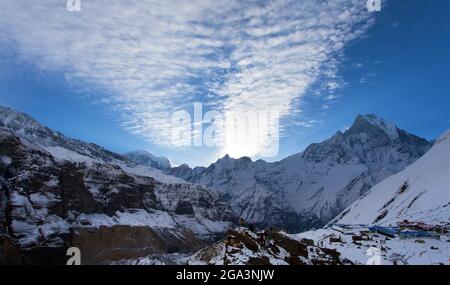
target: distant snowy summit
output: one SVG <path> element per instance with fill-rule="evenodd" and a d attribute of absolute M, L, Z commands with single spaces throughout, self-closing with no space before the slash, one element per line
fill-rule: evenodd
<path fill-rule="evenodd" d="M 125 153 L 124 156 L 140 165 L 148 166 L 151 167 L 162 170 L 167 170 L 171 168 L 171 164 L 168 158 L 166 157 L 159 157 L 155 156 L 149 152 L 147 151 L 141 150 L 137 150 L 139 151 L 128 152 L 130 153 Z"/>

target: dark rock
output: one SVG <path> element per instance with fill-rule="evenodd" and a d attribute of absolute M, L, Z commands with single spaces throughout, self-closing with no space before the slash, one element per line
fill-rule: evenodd
<path fill-rule="evenodd" d="M 283 248 L 292 256 L 297 256 L 295 257 L 301 256 L 307 258 L 308 258 L 308 255 L 307 244 L 291 239 L 284 235 L 280 233 L 274 232 L 269 232 L 268 238 L 269 240 L 273 240 L 277 245 Z"/>
<path fill-rule="evenodd" d="M 250 257 L 247 263 L 247 265 L 271 265 L 268 257 L 264 256 L 262 257 L 257 257 L 259 258 L 254 257 Z"/>
<path fill-rule="evenodd" d="M 84 178 L 82 173 L 71 163 L 66 163 L 61 167 L 61 172 L 59 178 L 59 186 L 61 187 L 63 194 L 63 201 L 65 210 L 71 209 L 81 213 L 92 214 L 98 212 L 99 208 L 96 202 L 84 184 Z"/>
<path fill-rule="evenodd" d="M 97 228 L 80 228 L 74 229 L 71 239 L 70 244 L 79 248 L 81 252 L 81 258 L 82 264 L 102 264 L 112 261 L 118 261 L 124 259 L 133 259 L 147 256 L 153 254 L 158 254 L 174 252 L 190 252 L 205 245 L 202 241 L 197 238 L 192 232 L 186 229 L 180 229 L 171 231 L 167 230 L 157 230 L 146 227 L 134 226 L 123 226 L 103 227 Z"/>
<path fill-rule="evenodd" d="M 179 201 L 175 210 L 175 213 L 181 215 L 185 215 L 194 216 L 194 210 L 191 203 L 188 201 Z"/>

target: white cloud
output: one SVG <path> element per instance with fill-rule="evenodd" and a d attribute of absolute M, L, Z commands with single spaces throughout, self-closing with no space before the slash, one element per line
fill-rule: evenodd
<path fill-rule="evenodd" d="M 125 128 L 160 145 L 167 145 L 171 134 L 170 113 L 183 108 L 192 108 L 193 101 L 202 101 L 224 112 L 248 110 L 271 110 L 283 117 L 297 113 L 301 110 L 298 99 L 302 97 L 310 86 L 320 79 L 326 79 L 322 87 L 331 93 L 342 85 L 338 76 L 339 56 L 346 44 L 363 33 L 372 21 L 365 7 L 365 1 L 351 0 L 316 1 L 312 0 L 248 1 L 226 1 L 204 0 L 177 1 L 137 0 L 128 1 L 82 0 L 82 13 L 68 13 L 60 0 L 33 1 L 27 0 L 16 0 L 3 3 L 0 12 L 0 38 L 14 42 L 19 54 L 25 59 L 34 62 L 40 69 L 52 71 L 64 71 L 68 80 L 76 86 L 91 84 L 106 91 L 107 97 L 96 98 L 93 93 L 93 100 L 98 100 L 108 105 L 121 116 L 120 121 Z"/>

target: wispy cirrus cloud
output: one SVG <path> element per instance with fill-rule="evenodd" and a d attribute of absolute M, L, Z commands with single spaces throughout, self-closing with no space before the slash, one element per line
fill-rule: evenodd
<path fill-rule="evenodd" d="M 340 53 L 350 41 L 362 35 L 372 22 L 364 0 L 350 0 L 316 1 L 311 0 L 247 1 L 234 1 L 198 0 L 184 1 L 168 0 L 162 1 L 150 0 L 112 1 L 102 0 L 82 1 L 82 13 L 70 13 L 65 10 L 64 1 L 56 0 L 37 1 L 18 0 L 0 4 L 0 36 L 14 46 L 22 57 L 33 62 L 42 70 L 63 71 L 70 82 L 77 84 L 93 85 L 105 90 L 108 95 L 97 98 L 115 110 L 120 116 L 120 123 L 131 132 L 144 137 L 159 145 L 168 145 L 171 132 L 170 113 L 190 106 L 195 101 L 200 101 L 224 112 L 255 110 L 271 110 L 277 112 L 282 118 L 301 112 L 301 98 L 313 84 L 320 84 L 328 97 L 341 86 L 338 70 Z"/>

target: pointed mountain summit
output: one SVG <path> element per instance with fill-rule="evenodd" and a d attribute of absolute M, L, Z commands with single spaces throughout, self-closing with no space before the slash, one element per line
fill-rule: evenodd
<path fill-rule="evenodd" d="M 352 126 L 348 129 L 346 133 L 356 134 L 358 133 L 374 131 L 377 132 L 382 132 L 392 140 L 398 139 L 399 135 L 398 129 L 396 125 L 372 114 L 367 115 L 358 115 L 355 120 Z"/>

